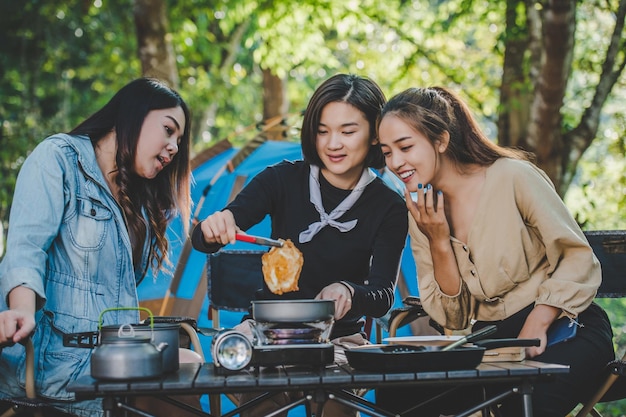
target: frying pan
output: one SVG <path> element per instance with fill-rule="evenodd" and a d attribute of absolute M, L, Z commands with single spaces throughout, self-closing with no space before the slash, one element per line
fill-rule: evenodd
<path fill-rule="evenodd" d="M 301 323 L 325 321 L 332 319 L 334 317 L 335 305 L 333 300 L 315 300 L 307 299 L 305 300 L 256 300 L 251 302 L 252 306 L 252 315 L 254 319 L 259 322 L 282 323 Z"/>
<path fill-rule="evenodd" d="M 486 348 L 477 346 L 467 347 L 461 346 L 466 343 L 483 338 L 497 331 L 497 326 L 493 325 L 481 329 L 445 346 L 382 345 L 367 346 L 345 350 L 348 362 L 352 368 L 377 372 L 404 372 L 458 370 L 475 368 L 482 360 Z"/>
<path fill-rule="evenodd" d="M 481 363 L 486 350 L 504 347 L 510 347 L 539 346 L 540 339 L 525 339 L 507 338 L 505 339 L 487 339 L 474 342 L 473 346 L 458 346 L 447 350 L 441 346 L 422 346 L 395 344 L 389 345 L 375 345 L 365 346 L 349 349 L 345 352 L 349 364 L 353 369 L 377 372 L 426 372 L 473 369 Z"/>
<path fill-rule="evenodd" d="M 420 372 L 439 371 L 471 369 L 476 367 L 482 360 L 486 348 L 477 346 L 467 347 L 460 347 L 445 351 L 438 346 L 387 345 L 372 345 L 374 346 L 352 348 L 345 351 L 349 365 L 353 368 L 359 370 L 378 372 Z"/>

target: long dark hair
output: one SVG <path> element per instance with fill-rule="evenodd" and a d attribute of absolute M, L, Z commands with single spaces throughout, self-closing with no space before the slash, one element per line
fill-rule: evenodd
<path fill-rule="evenodd" d="M 376 137 L 376 122 L 386 99 L 380 87 L 370 79 L 352 74 L 336 74 L 325 81 L 317 88 L 309 102 L 304 114 L 301 135 L 301 143 L 304 159 L 311 164 L 321 166 L 323 165 L 316 149 L 317 134 L 323 108 L 331 102 L 344 102 L 353 106 L 363 113 L 370 126 L 370 140 Z M 370 146 L 365 162 L 365 166 L 379 169 L 384 167 L 384 159 L 379 142 Z"/>
<path fill-rule="evenodd" d="M 410 88 L 392 97 L 383 108 L 378 124 L 385 115 L 394 115 L 408 124 L 415 130 L 424 134 L 433 144 L 440 139 L 445 131 L 449 133 L 450 139 L 445 154 L 459 166 L 463 164 L 478 164 L 484 166 L 490 165 L 501 157 L 508 157 L 518 159 L 530 159 L 530 154 L 520 150 L 501 147 L 489 140 L 479 127 L 466 104 L 454 92 L 442 87 L 432 87 L 428 88 Z"/>
<path fill-rule="evenodd" d="M 114 179 L 119 187 L 119 202 L 125 214 L 131 236 L 135 244 L 133 250 L 133 261 L 136 269 L 141 263 L 141 254 L 147 230 L 150 243 L 149 264 L 158 270 L 167 262 L 168 242 L 165 234 L 168 222 L 179 212 L 184 226 L 188 227 L 191 208 L 190 185 L 190 112 L 185 102 L 178 93 L 160 81 L 149 78 L 140 78 L 129 83 L 117 92 L 106 105 L 81 123 L 69 133 L 73 135 L 88 135 L 95 146 L 103 137 L 114 130 L 117 138 L 117 147 L 116 160 L 117 174 Z M 181 106 L 185 116 L 185 128 L 178 147 L 178 151 L 170 163 L 153 179 L 146 179 L 135 174 L 133 170 L 139 136 L 145 118 L 150 111 L 154 110 L 172 108 Z"/>

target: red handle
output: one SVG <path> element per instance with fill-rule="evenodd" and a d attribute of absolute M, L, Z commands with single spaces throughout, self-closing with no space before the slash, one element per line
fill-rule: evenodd
<path fill-rule="evenodd" d="M 236 236 L 236 240 L 246 242 L 252 243 L 256 243 L 256 238 L 253 236 L 248 235 L 244 234 L 237 233 Z"/>

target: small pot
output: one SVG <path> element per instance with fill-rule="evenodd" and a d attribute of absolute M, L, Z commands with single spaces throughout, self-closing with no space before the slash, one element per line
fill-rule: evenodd
<path fill-rule="evenodd" d="M 252 317 L 258 322 L 287 323 L 308 323 L 324 321 L 333 319 L 335 311 L 335 305 L 333 300 L 258 300 L 252 302 Z"/>
<path fill-rule="evenodd" d="M 111 380 L 142 379 L 147 379 L 159 376 L 163 373 L 163 353 L 169 345 L 165 342 L 160 343 L 156 346 L 152 344 L 150 336 L 137 335 L 131 325 L 122 325 L 118 330 L 118 337 L 110 336 L 104 338 L 94 350 L 91 357 L 91 374 L 93 378 Z"/>

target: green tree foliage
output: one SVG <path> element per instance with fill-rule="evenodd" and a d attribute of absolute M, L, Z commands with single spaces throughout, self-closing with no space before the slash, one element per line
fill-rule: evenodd
<path fill-rule="evenodd" d="M 498 92 L 502 84 L 503 57 L 506 48 L 515 47 L 515 29 L 525 22 L 507 21 L 507 1 L 487 2 L 468 0 L 451 0 L 438 2 L 390 0 L 299 1 L 189 0 L 182 2 L 168 0 L 166 4 L 181 84 L 179 88 L 193 109 L 196 151 L 262 120 L 262 69 L 267 69 L 288 80 L 288 99 L 293 113 L 303 110 L 314 87 L 330 74 L 339 71 L 360 73 L 374 78 L 390 95 L 410 86 L 442 84 L 457 89 L 478 112 L 486 132 L 495 139 L 497 119 L 500 113 Z M 29 150 L 50 133 L 68 130 L 91 111 L 101 106 L 122 84 L 141 74 L 132 12 L 133 0 L 57 1 L 26 0 L 21 2 L 2 0 L 0 4 L 1 41 L 0 120 L 0 219 L 6 225 L 16 173 Z M 580 162 L 581 166 L 566 200 L 584 227 L 597 228 L 624 227 L 624 158 L 626 122 L 622 103 L 626 94 L 626 81 L 622 73 L 603 109 L 596 141 Z M 565 132 L 575 126 L 585 108 L 593 101 L 593 87 L 599 82 L 604 56 L 615 22 L 619 1 L 594 1 L 578 2 L 578 14 L 587 18 L 578 19 L 573 63 L 562 113 L 562 127 Z M 524 112 L 522 102 L 506 110 Z M 624 62 L 624 49 L 618 55 L 618 62 Z M 519 7 L 533 6 L 520 0 Z"/>
<path fill-rule="evenodd" d="M 498 93 L 502 85 L 530 89 L 529 78 L 502 81 L 504 51 L 518 46 L 515 42 L 527 35 L 522 11 L 535 3 L 519 0 L 517 14 L 512 16 L 506 5 L 514 0 L 487 2 L 468 0 L 451 0 L 438 2 L 391 0 L 306 0 L 252 1 L 236 0 L 165 0 L 182 92 L 192 107 L 195 147 L 196 151 L 262 120 L 262 69 L 268 69 L 288 81 L 287 93 L 291 114 L 303 110 L 314 87 L 330 74 L 339 71 L 370 75 L 390 95 L 413 85 L 446 85 L 458 90 L 477 112 L 488 135 L 496 139 L 498 118 L 502 113 Z M 92 111 L 100 107 L 124 82 L 141 75 L 134 24 L 132 0 L 82 1 L 1 0 L 0 5 L 0 63 L 3 76 L 0 82 L 0 220 L 6 225 L 16 174 L 27 152 L 49 133 L 67 130 Z M 626 124 L 623 103 L 626 92 L 626 77 L 622 74 L 603 109 L 596 141 L 582 159 L 566 201 L 585 228 L 624 228 L 624 157 Z M 619 0 L 578 2 L 578 18 L 573 64 L 562 112 L 562 131 L 571 130 L 593 99 L 594 86 L 599 82 L 604 57 L 615 23 Z M 524 112 L 528 103 L 508 103 L 508 112 Z M 618 61 L 625 62 L 623 48 Z M 520 57 L 520 68 L 528 61 Z"/>
<path fill-rule="evenodd" d="M 28 152 L 47 135 L 60 131 L 68 131 L 91 110 L 102 106 L 125 81 L 137 76 L 136 47 L 120 28 L 132 26 L 132 15 L 116 14 L 115 10 L 128 9 L 128 2 L 110 1 L 108 11 L 81 1 L 19 1 L 3 0 L 0 4 L 0 25 L 3 29 L 0 36 L 0 65 L 2 76 L 0 83 L 0 217 L 3 223 L 7 220 L 17 172 Z"/>

